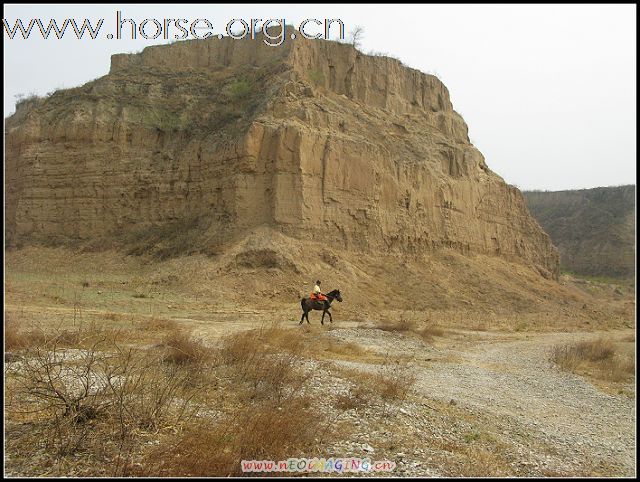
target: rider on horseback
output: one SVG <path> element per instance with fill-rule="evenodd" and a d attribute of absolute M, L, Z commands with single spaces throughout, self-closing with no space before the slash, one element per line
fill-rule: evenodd
<path fill-rule="evenodd" d="M 323 294 L 322 294 L 320 286 L 321 282 L 320 280 L 317 280 L 312 293 L 310 297 L 313 300 L 317 300 L 322 301 L 327 300 L 327 297 Z"/>

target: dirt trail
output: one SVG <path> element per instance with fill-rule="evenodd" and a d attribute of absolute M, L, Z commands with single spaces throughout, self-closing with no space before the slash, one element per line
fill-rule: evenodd
<path fill-rule="evenodd" d="M 503 442 L 518 440 L 518 451 L 525 463 L 542 468 L 552 466 L 564 471 L 579 473 L 584 470 L 628 476 L 635 474 L 635 399 L 625 395 L 609 395 L 579 376 L 560 371 L 548 361 L 550 347 L 559 343 L 598 337 L 593 333 L 557 333 L 518 335 L 474 334 L 475 340 L 456 340 L 417 350 L 417 340 L 375 330 L 364 330 L 378 333 L 365 334 L 360 330 L 345 329 L 332 332 L 337 337 L 357 343 L 358 338 L 370 348 L 377 348 L 384 353 L 414 354 L 417 392 L 425 397 L 448 402 L 452 400 L 460 407 L 487 420 Z M 371 365 L 340 362 L 353 368 L 372 370 Z"/>
<path fill-rule="evenodd" d="M 599 337 L 600 333 L 506 333 L 451 330 L 432 344 L 425 344 L 423 340 L 409 333 L 386 332 L 356 321 L 342 321 L 321 327 L 316 318 L 310 329 L 355 344 L 374 352 L 408 360 L 417 378 L 415 389 L 417 395 L 425 400 L 453 401 L 457 407 L 470 414 L 501 443 L 512 446 L 518 464 L 526 466 L 526 475 L 547 475 L 549 470 L 567 474 L 592 474 L 633 476 L 636 470 L 635 449 L 635 387 L 629 386 L 626 394 L 608 394 L 582 377 L 559 370 L 549 361 L 549 351 L 556 344 Z M 255 328 L 275 320 L 293 330 L 305 329 L 299 326 L 293 313 L 219 311 L 196 317 L 175 314 L 171 318 L 200 338 L 214 345 L 220 337 L 237 331 Z M 377 370 L 377 365 L 363 362 L 333 360 L 336 365 L 372 372 Z M 607 333 L 616 339 L 634 332 L 629 330 Z M 66 313 L 73 310 L 58 308 L 45 310 L 53 315 Z M 85 314 L 104 314 L 99 310 L 85 310 Z M 43 307 L 27 307 L 35 312 L 43 311 Z"/>

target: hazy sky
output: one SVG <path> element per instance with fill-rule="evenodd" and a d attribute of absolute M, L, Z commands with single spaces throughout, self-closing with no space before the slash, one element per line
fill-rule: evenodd
<path fill-rule="evenodd" d="M 474 5 L 260 5 L 5 5 L 3 17 L 11 25 L 20 17 L 26 26 L 31 18 L 40 18 L 46 25 L 52 17 L 61 24 L 66 18 L 97 20 L 104 17 L 101 39 L 77 39 L 68 33 L 63 40 L 43 39 L 36 30 L 28 40 L 4 38 L 4 116 L 14 113 L 16 94 L 44 94 L 56 89 L 76 86 L 108 73 L 111 53 L 136 52 L 163 40 L 106 39 L 106 33 L 115 29 L 116 10 L 120 9 L 124 17 L 136 20 L 174 18 L 211 20 L 216 32 L 222 32 L 228 20 L 235 18 L 285 18 L 290 25 L 307 18 L 341 18 L 348 31 L 357 25 L 365 28 L 361 51 L 387 52 L 412 67 L 438 75 L 449 88 L 454 108 L 466 119 L 472 142 L 482 151 L 491 169 L 522 189 L 569 189 L 635 183 L 636 133 L 636 5 Z"/>

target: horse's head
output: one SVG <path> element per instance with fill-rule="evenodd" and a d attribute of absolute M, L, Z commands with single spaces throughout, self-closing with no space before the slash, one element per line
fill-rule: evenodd
<path fill-rule="evenodd" d="M 334 290 L 335 292 L 334 298 L 338 301 L 341 302 L 343 301 L 340 291 L 341 290 Z"/>

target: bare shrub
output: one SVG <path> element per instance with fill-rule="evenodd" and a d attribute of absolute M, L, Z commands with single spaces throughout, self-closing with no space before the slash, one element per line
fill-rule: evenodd
<path fill-rule="evenodd" d="M 192 414 L 194 392 L 188 383 L 189 374 L 178 367 L 165 367 L 156 356 L 149 353 L 121 347 L 105 333 L 81 349 L 69 349 L 62 346 L 60 336 L 52 336 L 43 345 L 30 348 L 7 375 L 19 402 L 12 407 L 15 412 L 35 414 L 31 429 L 45 441 L 47 450 L 55 457 L 63 457 L 84 450 L 94 454 L 111 450 L 108 458 L 120 457 L 124 446 L 131 444 L 135 434 L 134 429 L 159 430 L 168 425 L 176 426 Z M 28 445 L 21 450 L 30 450 Z"/>
<path fill-rule="evenodd" d="M 116 401 L 115 405 L 117 417 L 122 428 L 133 425 L 140 428 L 157 430 L 165 423 L 175 424 L 191 415 L 189 404 L 195 393 L 190 382 L 190 373 L 177 366 L 163 366 L 157 357 L 130 349 L 118 349 L 118 354 L 104 370 L 107 385 L 110 391 L 110 396 Z"/>
<path fill-rule="evenodd" d="M 356 49 L 360 47 L 362 39 L 364 36 L 364 29 L 363 27 L 358 25 L 359 26 L 355 26 L 353 30 L 349 33 L 349 43 Z"/>
<path fill-rule="evenodd" d="M 555 363 L 560 366 L 571 369 L 575 368 L 581 363 L 586 361 L 595 362 L 607 359 L 612 358 L 615 352 L 612 340 L 600 338 L 594 341 L 586 341 L 573 344 L 569 344 L 555 347 L 552 356 Z"/>

